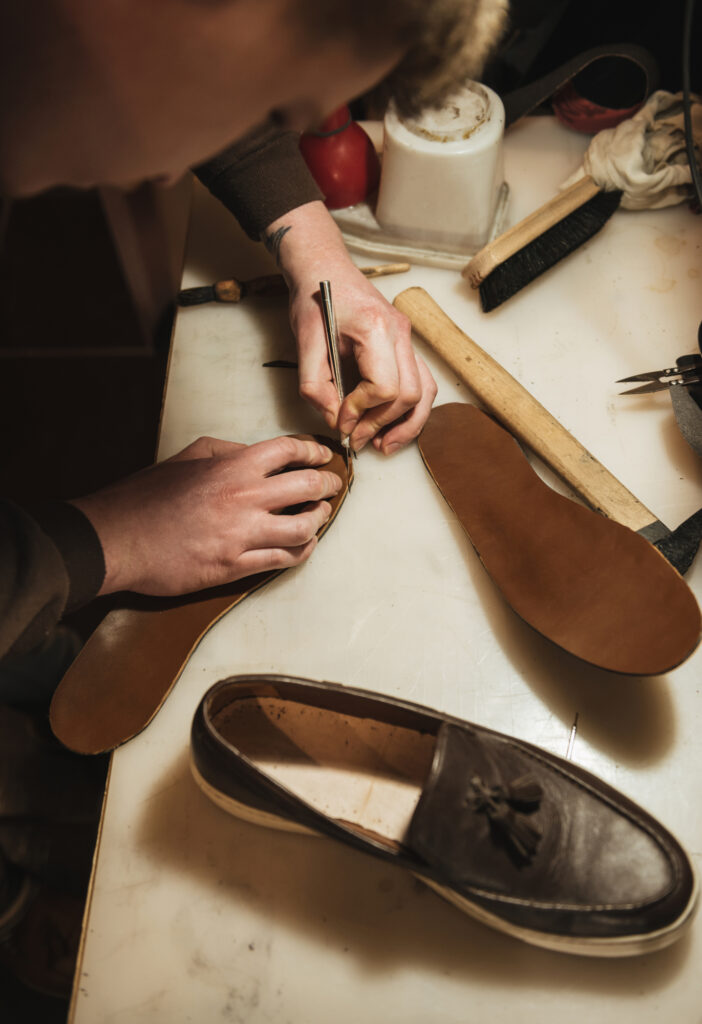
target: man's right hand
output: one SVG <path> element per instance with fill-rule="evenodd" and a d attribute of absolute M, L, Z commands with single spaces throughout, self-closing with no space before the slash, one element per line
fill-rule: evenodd
<path fill-rule="evenodd" d="M 343 483 L 337 475 L 322 468 L 333 457 L 330 450 L 316 442 L 283 436 L 248 446 L 203 436 L 169 459 L 72 503 L 89 518 L 102 544 L 107 569 L 100 594 L 128 590 L 151 595 L 174 596 L 224 584 L 252 574 L 294 566 L 304 561 L 315 548 L 317 532 L 332 514 L 328 500 L 339 491 Z M 278 515 L 285 507 L 301 505 L 305 508 L 290 515 Z"/>

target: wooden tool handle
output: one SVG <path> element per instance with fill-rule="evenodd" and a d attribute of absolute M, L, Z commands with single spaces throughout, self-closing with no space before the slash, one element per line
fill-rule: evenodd
<path fill-rule="evenodd" d="M 278 274 L 262 276 L 243 281 L 235 279 L 224 280 L 216 283 L 214 289 L 217 301 L 224 302 L 237 302 L 246 297 L 257 296 L 275 296 L 287 294 L 288 288 L 283 276 Z M 410 271 L 410 263 L 392 263 L 359 268 L 362 274 L 368 278 L 373 278 Z"/>
<path fill-rule="evenodd" d="M 281 274 L 273 274 L 240 281 L 234 278 L 216 282 L 212 285 L 194 287 L 181 290 L 178 295 L 178 304 L 182 306 L 198 305 L 214 301 L 225 303 L 237 303 L 243 298 L 253 296 L 264 296 L 268 297 L 286 295 L 288 291 L 287 283 Z M 359 268 L 360 272 L 367 278 L 373 278 L 410 271 L 410 263 L 403 262 L 384 264 Z"/>
<path fill-rule="evenodd" d="M 277 296 L 288 296 L 288 286 L 283 276 L 279 274 L 272 274 L 249 279 L 239 282 L 226 282 L 228 284 L 239 284 L 240 290 L 240 298 L 245 298 L 256 296 L 272 297 Z M 223 298 L 220 292 L 220 287 L 224 282 L 220 282 L 215 286 L 220 301 L 238 301 L 238 299 L 228 300 Z"/>
<path fill-rule="evenodd" d="M 364 276 L 371 278 L 406 272 L 410 270 L 410 263 L 394 263 L 392 264 L 384 264 L 375 266 L 359 268 Z"/>
<path fill-rule="evenodd" d="M 657 518 L 582 446 L 521 384 L 459 328 L 443 311 L 423 288 L 414 287 L 401 292 L 395 299 L 393 304 L 410 318 L 413 328 L 448 365 L 482 402 L 488 410 L 519 440 L 531 449 L 586 501 L 593 508 L 608 517 L 638 532 L 656 522 Z"/>
<path fill-rule="evenodd" d="M 590 176 L 584 176 L 545 204 L 481 249 L 462 270 L 462 275 L 468 279 L 473 288 L 477 288 L 494 269 L 574 211 L 598 194 L 601 190 Z"/>

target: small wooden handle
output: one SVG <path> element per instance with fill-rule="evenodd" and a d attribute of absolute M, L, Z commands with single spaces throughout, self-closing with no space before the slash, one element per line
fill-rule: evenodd
<path fill-rule="evenodd" d="M 234 279 L 223 280 L 215 283 L 214 288 L 217 301 L 235 303 L 246 297 L 259 296 L 276 296 L 288 294 L 288 287 L 283 276 L 279 274 L 273 274 L 241 281 Z M 367 278 L 373 278 L 410 271 L 410 263 L 393 263 L 359 268 L 360 272 Z"/>
<path fill-rule="evenodd" d="M 601 190 L 590 176 L 584 176 L 480 250 L 461 271 L 462 275 L 467 278 L 474 289 L 478 288 L 489 274 L 498 266 L 599 193 Z"/>
<path fill-rule="evenodd" d="M 603 466 L 512 376 L 458 327 L 443 311 L 423 288 L 413 287 L 402 292 L 394 299 L 394 306 L 409 317 L 415 330 L 471 390 L 494 416 L 507 427 L 514 436 L 531 449 L 586 501 L 593 508 L 608 517 L 638 532 L 657 522 L 657 518 Z"/>
<path fill-rule="evenodd" d="M 215 283 L 214 288 L 216 300 L 220 302 L 229 302 L 234 303 L 239 302 L 242 296 L 242 287 L 239 281 L 235 279 L 229 279 Z"/>
<path fill-rule="evenodd" d="M 393 264 L 385 264 L 369 267 L 359 268 L 364 276 L 371 278 L 406 272 L 410 270 L 410 263 L 395 263 Z"/>
<path fill-rule="evenodd" d="M 273 274 L 249 279 L 240 282 L 241 299 L 256 296 L 272 297 L 277 296 L 286 296 L 288 293 L 288 286 L 283 276 L 279 274 Z"/>

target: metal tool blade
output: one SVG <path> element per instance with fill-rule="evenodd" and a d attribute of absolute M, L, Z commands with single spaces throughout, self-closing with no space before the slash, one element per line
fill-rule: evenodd
<path fill-rule="evenodd" d="M 676 366 L 658 370 L 644 372 L 619 379 L 617 383 L 647 382 L 641 387 L 621 392 L 621 394 L 644 394 L 681 386 L 685 387 L 702 382 L 702 357 L 698 355 L 680 356 L 676 361 Z"/>
<path fill-rule="evenodd" d="M 616 383 L 624 383 L 644 381 L 658 381 L 663 378 L 677 374 L 680 372 L 675 368 L 664 369 L 644 372 L 628 376 L 617 380 Z"/>
<path fill-rule="evenodd" d="M 648 383 L 620 392 L 619 395 L 625 395 L 646 394 L 660 392 L 668 389 L 669 385 L 659 380 L 653 380 Z"/>
<path fill-rule="evenodd" d="M 328 349 L 330 367 L 333 381 L 341 404 L 345 396 L 339 356 L 339 333 L 332 298 L 331 285 L 329 281 L 320 281 L 320 289 L 323 318 Z M 351 450 L 349 437 L 340 431 L 340 442 L 344 449 L 347 471 L 349 464 Z"/>
<path fill-rule="evenodd" d="M 668 534 L 653 542 L 655 546 L 660 552 L 674 567 L 681 575 L 685 574 L 691 566 L 702 540 L 702 509 L 700 509 L 672 531 L 668 530 Z M 642 535 L 644 531 L 639 531 Z"/>

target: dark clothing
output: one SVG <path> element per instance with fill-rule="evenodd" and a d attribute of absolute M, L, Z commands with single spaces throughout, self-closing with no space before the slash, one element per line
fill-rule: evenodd
<path fill-rule="evenodd" d="M 67 502 L 54 502 L 32 508 L 20 508 L 10 501 L 0 500 L 0 659 L 9 652 L 22 653 L 41 645 L 65 613 L 95 598 L 102 584 L 105 570 L 102 548 L 91 524 L 81 512 Z M 251 131 L 244 138 L 195 170 L 198 177 L 235 215 L 249 236 L 258 240 L 263 230 L 273 221 L 295 207 L 323 198 L 300 155 L 297 134 L 268 124 Z"/>
<path fill-rule="evenodd" d="M 194 169 L 195 173 L 202 182 L 235 216 L 250 238 L 258 240 L 266 227 L 289 210 L 323 197 L 300 154 L 297 133 L 281 130 L 270 123 L 255 129 L 214 158 Z"/>
<path fill-rule="evenodd" d="M 4 499 L 0 504 L 0 652 L 24 653 L 42 644 L 64 613 L 85 603 L 98 593 L 104 577 L 104 558 L 98 538 L 90 522 L 78 509 L 66 502 L 52 502 L 28 511 Z"/>

